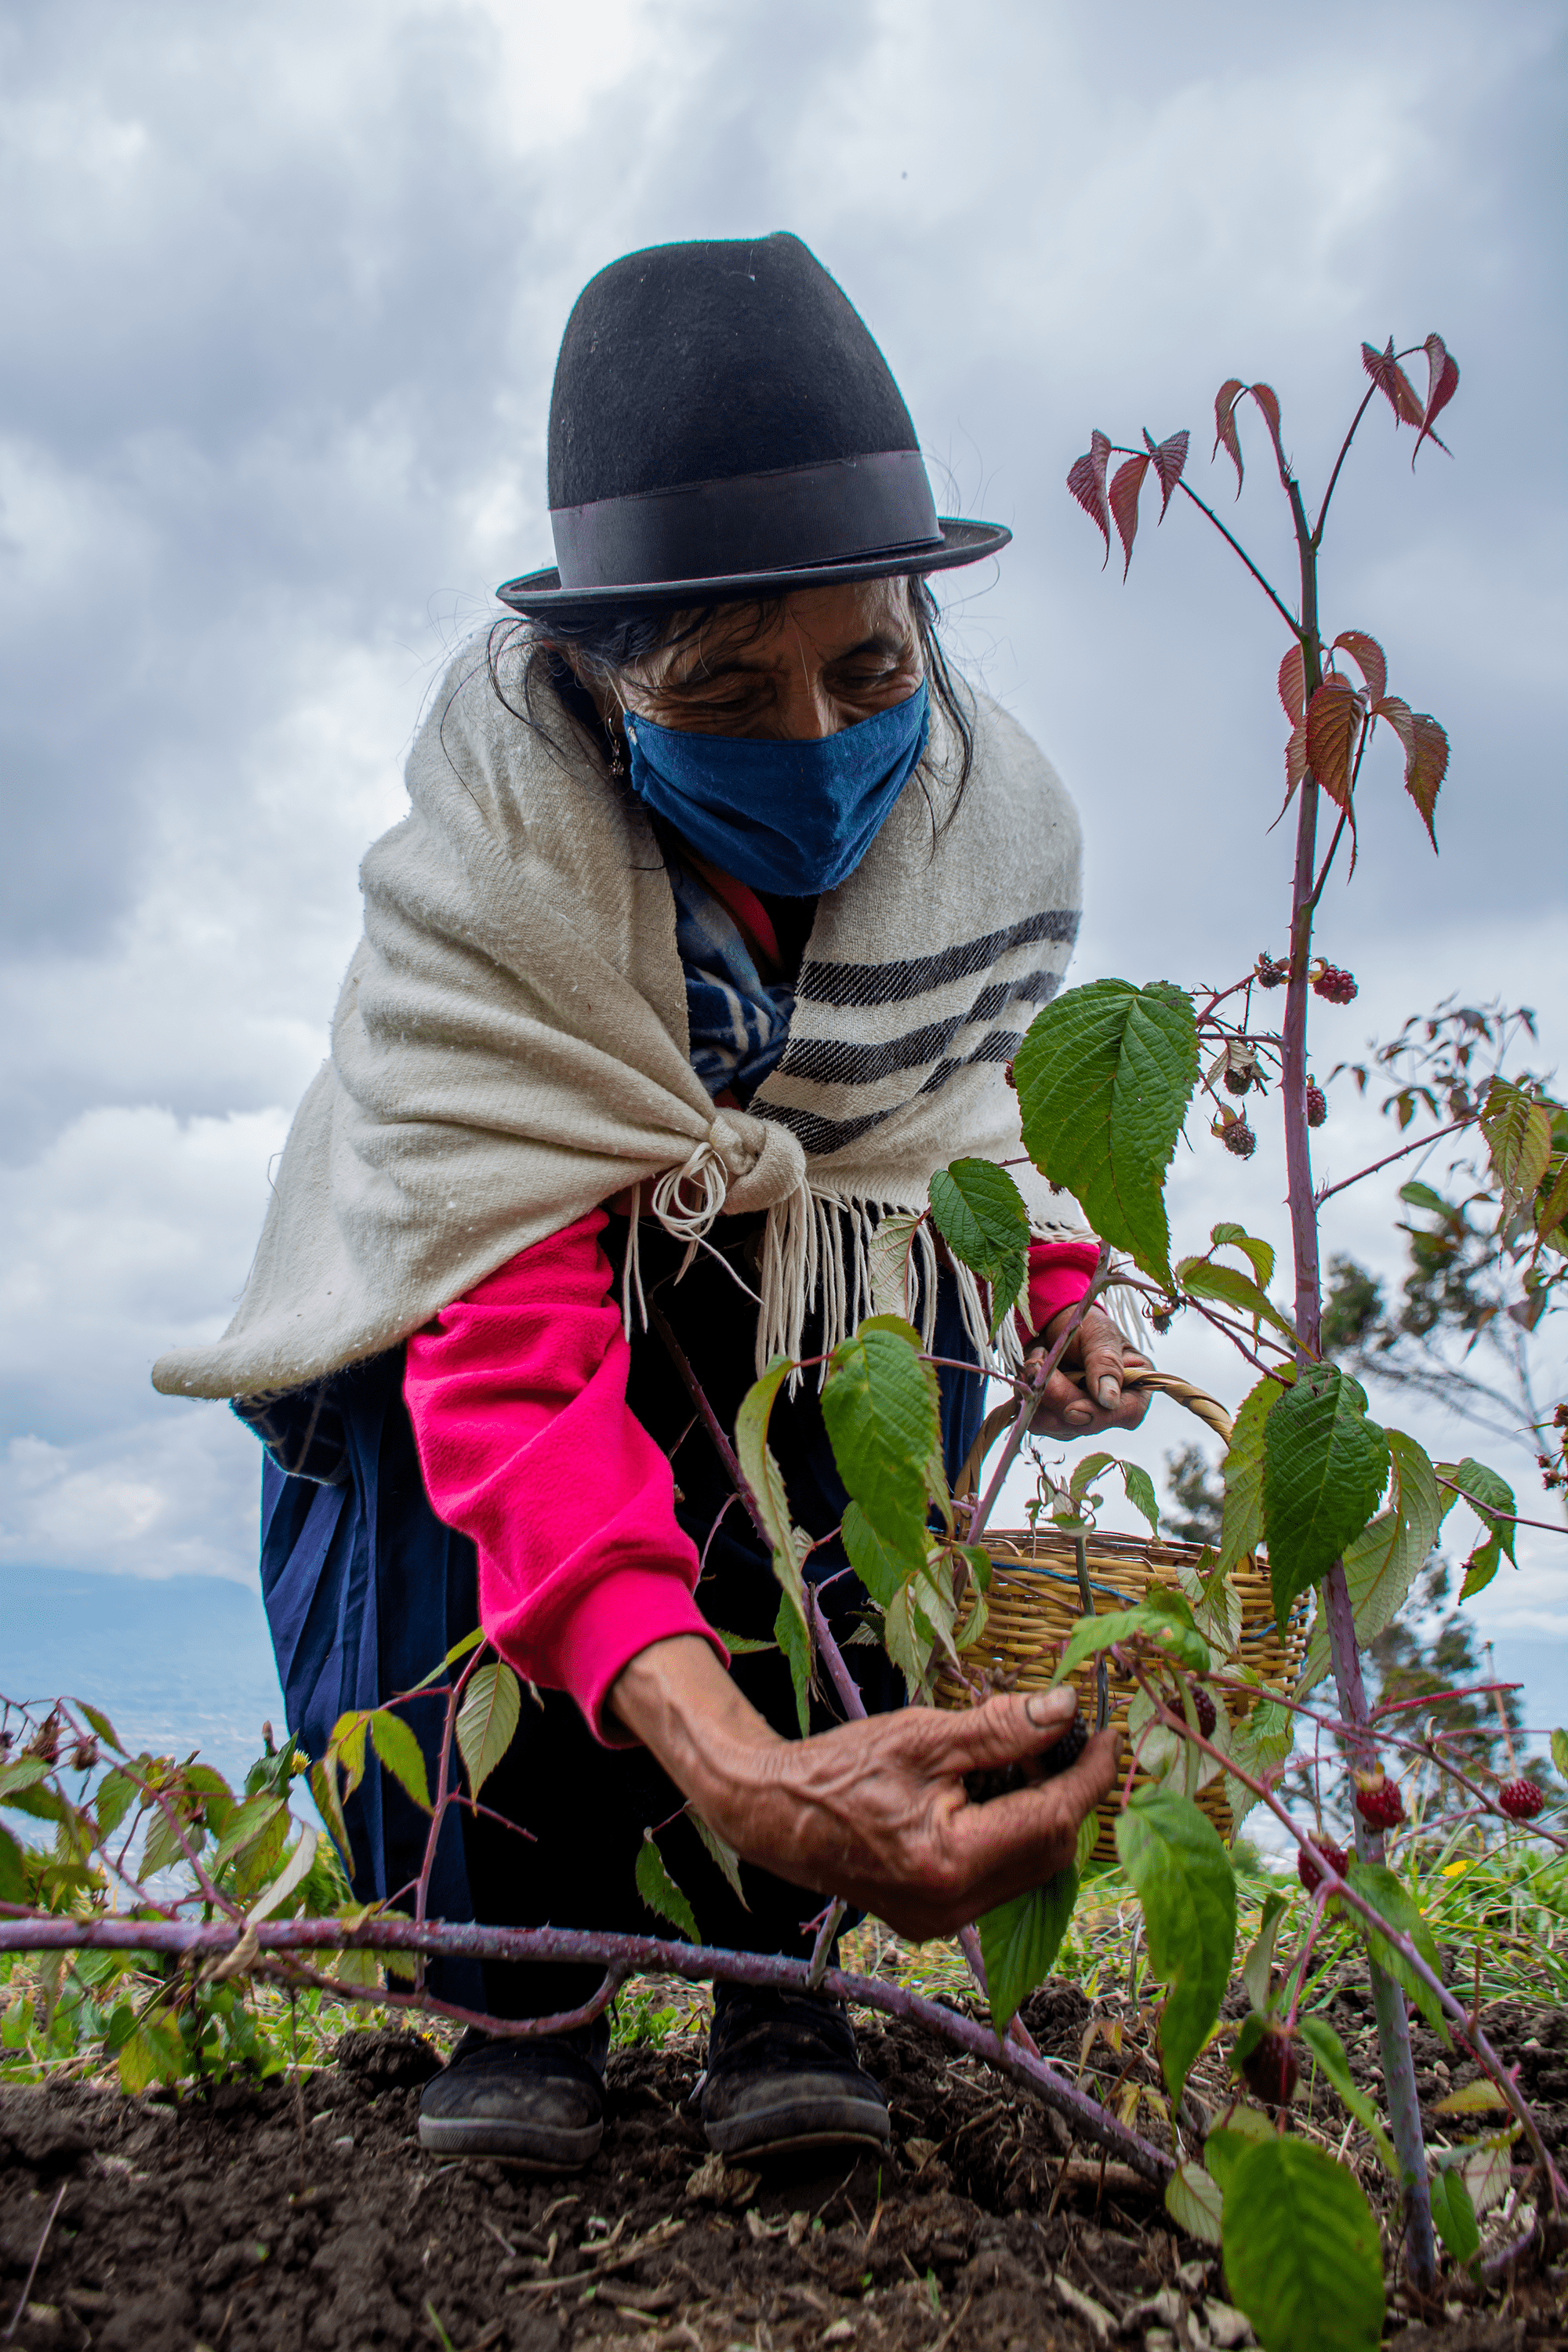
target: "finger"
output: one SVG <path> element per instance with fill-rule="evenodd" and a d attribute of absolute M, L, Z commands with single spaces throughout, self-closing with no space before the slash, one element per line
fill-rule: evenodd
<path fill-rule="evenodd" d="M 959 1779 L 966 1772 L 1029 1759 L 1047 1752 L 1070 1727 L 1078 1711 L 1078 1696 L 1069 1684 L 1055 1689 L 1026 1695 L 999 1695 L 973 1709 L 901 1717 L 906 1724 L 921 1719 L 926 1748 L 927 1768 L 934 1773 Z"/>
<path fill-rule="evenodd" d="M 1114 1788 L 1121 1761 L 1121 1735 L 1110 1728 L 1091 1738 L 1079 1759 L 1053 1781 L 1024 1789 L 967 1811 L 952 1825 L 954 1843 L 967 1883 L 966 1894 L 978 1908 L 988 1908 L 1036 1885 L 1073 1861 L 1079 1826 Z"/>
<path fill-rule="evenodd" d="M 1108 1315 L 1093 1309 L 1085 1317 L 1082 1328 L 1082 1356 L 1087 1396 L 1105 1411 L 1114 1411 L 1121 1402 L 1125 1347 L 1123 1336 Z"/>
<path fill-rule="evenodd" d="M 1058 1368 L 1047 1380 L 1040 1392 L 1030 1424 L 1058 1430 L 1065 1428 L 1076 1433 L 1091 1426 L 1094 1417 L 1094 1407 L 1082 1388 Z"/>

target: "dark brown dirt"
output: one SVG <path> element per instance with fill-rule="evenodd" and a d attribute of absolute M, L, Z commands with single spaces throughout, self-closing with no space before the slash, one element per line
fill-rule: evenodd
<path fill-rule="evenodd" d="M 699 2035 L 612 2056 L 610 2123 L 602 2154 L 583 2176 L 543 2179 L 494 2162 L 433 2163 L 414 2137 L 419 2086 L 439 2061 L 416 2036 L 358 2032 L 303 2086 L 227 2087 L 179 2104 L 69 2084 L 0 2091 L 0 2344 L 57 2196 L 59 2205 L 15 2342 L 26 2352 L 371 2352 L 371 2347 L 447 2347 L 464 2352 L 712 2352 L 838 2345 L 858 2352 L 1062 2352 L 1119 2340 L 1155 2352 L 1248 2342 L 1210 2250 L 1178 2237 L 1156 2199 L 1118 2167 L 1108 2172 L 1034 2101 L 913 2030 L 861 2020 L 862 2058 L 887 2088 L 896 2132 L 890 2156 L 758 2179 L 713 2164 L 687 2105 L 701 2058 Z M 1568 2342 L 1560 2297 L 1564 2273 L 1535 2260 L 1506 2295 L 1446 2284 L 1447 2305 L 1419 2315 L 1394 2297 L 1389 2338 L 1405 2352 L 1502 2352 Z M 1510 2008 L 1488 2017 L 1560 2140 L 1568 2120 L 1568 2017 Z M 1027 2020 L 1044 2047 L 1078 2066 L 1085 2032 L 1118 2010 L 1058 1983 L 1035 1998 Z M 1125 2051 L 1097 2045 L 1089 2063 L 1103 2092 L 1128 2068 L 1152 2081 L 1124 2010 Z M 1451 2053 L 1449 2084 L 1433 2072 L 1441 2047 L 1424 2032 L 1415 2038 L 1423 2093 L 1436 2098 L 1472 2072 Z M 1352 1992 L 1335 2002 L 1335 2023 L 1354 2052 L 1362 2026 Z M 1217 2088 L 1199 2069 L 1198 2097 Z"/>

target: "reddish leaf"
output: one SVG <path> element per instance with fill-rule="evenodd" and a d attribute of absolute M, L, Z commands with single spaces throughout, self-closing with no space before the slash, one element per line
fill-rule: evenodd
<path fill-rule="evenodd" d="M 1414 738 L 1414 750 L 1407 754 L 1405 787 L 1424 818 L 1433 846 L 1436 849 L 1433 815 L 1436 799 L 1449 761 L 1449 746 L 1445 729 L 1430 714 L 1413 714 L 1410 723 Z"/>
<path fill-rule="evenodd" d="M 1151 460 L 1145 457 L 1130 458 L 1121 467 L 1110 484 L 1109 503 L 1125 554 L 1124 581 L 1130 567 L 1131 555 L 1138 524 L 1138 502 L 1142 483 Z"/>
<path fill-rule="evenodd" d="M 1157 446 L 1144 427 L 1143 436 L 1162 488 L 1161 522 L 1184 470 L 1189 448 L 1190 434 L 1184 430 L 1177 432 Z"/>
<path fill-rule="evenodd" d="M 1110 521 L 1106 491 L 1106 469 L 1111 445 L 1107 436 L 1097 429 L 1091 433 L 1091 450 L 1075 462 L 1067 478 L 1068 488 L 1101 531 L 1106 544 L 1106 562 L 1109 558 Z"/>
<path fill-rule="evenodd" d="M 1229 379 L 1222 385 L 1215 398 L 1215 439 L 1212 459 L 1223 443 L 1231 457 L 1237 474 L 1237 498 L 1240 493 L 1244 474 L 1243 459 L 1235 418 L 1235 408 L 1237 396 L 1246 389 L 1240 379 Z"/>
<path fill-rule="evenodd" d="M 1386 686 L 1386 658 L 1381 646 L 1375 639 L 1360 631 L 1349 630 L 1341 633 L 1333 641 L 1334 648 L 1346 648 L 1362 670 L 1372 699 L 1375 702 L 1384 696 Z"/>
<path fill-rule="evenodd" d="M 1372 705 L 1372 717 L 1384 719 L 1398 736 L 1405 752 L 1407 764 L 1414 753 L 1415 740 L 1412 715 L 1408 705 L 1398 697 L 1383 697 Z"/>
<path fill-rule="evenodd" d="M 1249 387 L 1251 394 L 1264 414 L 1269 427 L 1277 455 L 1282 467 L 1284 463 L 1280 436 L 1280 410 L 1278 398 L 1271 387 L 1266 383 L 1256 383 Z"/>
<path fill-rule="evenodd" d="M 1310 700 L 1306 718 L 1307 760 L 1320 785 L 1341 808 L 1348 804 L 1352 755 L 1362 714 L 1360 700 L 1344 677 L 1331 673 Z"/>
<path fill-rule="evenodd" d="M 1278 678 L 1278 691 L 1287 717 L 1298 727 L 1303 719 L 1305 707 L 1304 657 L 1299 642 L 1289 648 L 1280 663 Z"/>
<path fill-rule="evenodd" d="M 1452 399 L 1458 388 L 1460 375 L 1457 364 L 1447 352 L 1441 338 L 1434 333 L 1426 339 L 1425 347 L 1429 364 L 1429 386 L 1413 462 L 1426 438 L 1432 437 L 1439 446 L 1446 447 L 1433 429 L 1436 418 Z"/>
<path fill-rule="evenodd" d="M 1384 351 L 1380 352 L 1364 341 L 1362 347 L 1364 368 L 1375 385 L 1384 394 L 1394 409 L 1397 423 L 1406 423 L 1418 426 L 1422 422 L 1423 405 L 1395 356 L 1392 335 Z"/>
<path fill-rule="evenodd" d="M 1308 763 L 1308 741 L 1306 722 L 1304 716 L 1295 726 L 1286 749 L 1287 791 L 1285 805 L 1289 804 L 1306 771 Z"/>

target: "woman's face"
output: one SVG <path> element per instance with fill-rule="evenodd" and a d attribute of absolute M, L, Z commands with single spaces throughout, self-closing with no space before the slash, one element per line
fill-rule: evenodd
<path fill-rule="evenodd" d="M 797 591 L 764 627 L 757 629 L 753 606 L 718 609 L 700 635 L 619 673 L 619 698 L 630 709 L 661 726 L 707 734 L 785 740 L 824 739 L 910 698 L 922 682 L 923 662 L 908 581 L 898 578 Z"/>

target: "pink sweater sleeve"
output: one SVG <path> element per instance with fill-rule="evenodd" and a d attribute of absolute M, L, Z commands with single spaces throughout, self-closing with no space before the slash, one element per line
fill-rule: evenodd
<path fill-rule="evenodd" d="M 486 1636 L 526 1680 L 572 1695 L 598 1738 L 606 1740 L 604 1703 L 617 1673 L 643 1648 L 671 1634 L 701 1634 L 729 1661 L 692 1599 L 700 1568 L 696 1549 L 675 1518 L 671 1465 L 626 1404 L 629 1352 L 610 1292 L 612 1269 L 597 1244 L 606 1218 L 600 1211 L 524 1251 L 447 1307 L 408 1342 L 404 1389 L 429 1498 L 440 1519 L 473 1538 L 478 1549 L 479 1615 Z"/>
<path fill-rule="evenodd" d="M 1029 1330 L 1025 1335 L 1026 1340 L 1042 1332 L 1052 1318 L 1084 1297 L 1099 1263 L 1100 1244 L 1092 1239 L 1079 1243 L 1031 1243 L 1029 1250 Z"/>

